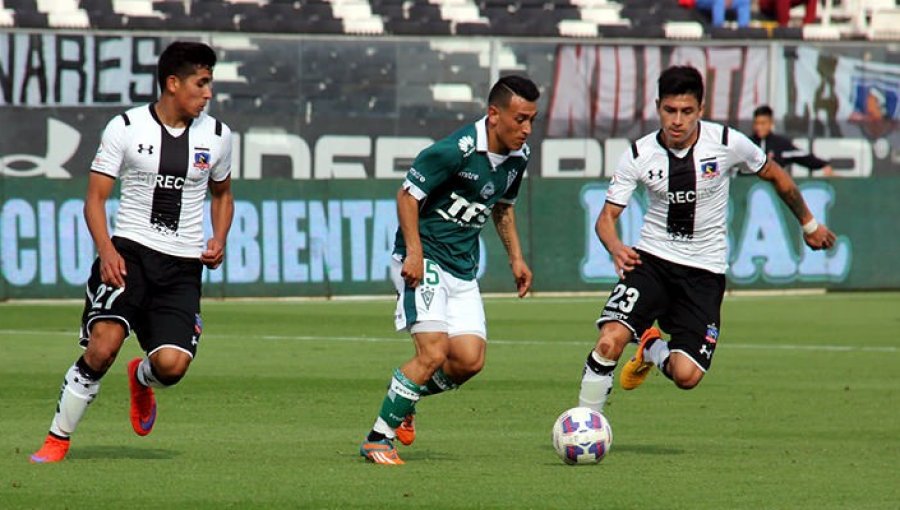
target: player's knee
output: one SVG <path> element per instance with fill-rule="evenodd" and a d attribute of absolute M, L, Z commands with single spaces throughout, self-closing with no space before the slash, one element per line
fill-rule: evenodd
<path fill-rule="evenodd" d="M 605 324 L 601 330 L 599 339 L 595 348 L 596 352 L 604 358 L 612 360 L 617 360 L 621 355 L 625 347 L 633 337 L 631 330 L 618 323 L 611 322 Z"/>
<path fill-rule="evenodd" d="M 695 368 L 692 370 L 686 370 L 679 372 L 673 373 L 673 380 L 677 387 L 681 389 L 688 390 L 692 389 L 699 384 L 703 377 L 703 372 Z"/>
<path fill-rule="evenodd" d="M 115 360 L 121 347 L 125 337 L 125 331 L 121 324 L 111 321 L 98 321 L 91 327 L 90 339 L 86 350 L 83 356 L 85 361 L 89 367 L 98 372 L 106 372 Z"/>
<path fill-rule="evenodd" d="M 151 358 L 154 374 L 162 385 L 172 386 L 178 383 L 186 374 L 192 358 L 186 353 L 173 349 L 163 349 L 153 354 Z"/>
<path fill-rule="evenodd" d="M 447 354 L 446 350 L 440 349 L 421 349 L 418 355 L 419 362 L 427 368 L 432 373 L 442 366 L 447 360 Z"/>

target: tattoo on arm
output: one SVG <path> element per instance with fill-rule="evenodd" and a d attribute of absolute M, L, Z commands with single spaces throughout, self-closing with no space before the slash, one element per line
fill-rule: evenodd
<path fill-rule="evenodd" d="M 797 186 L 793 185 L 783 190 L 778 190 L 780 196 L 783 201 L 790 209 L 797 219 L 802 221 L 806 211 L 806 207 L 805 202 Z"/>
<path fill-rule="evenodd" d="M 512 245 L 511 228 L 513 228 L 512 215 L 511 216 L 512 207 L 506 204 L 497 204 L 492 214 L 496 229 L 501 240 L 508 254 L 511 253 Z"/>

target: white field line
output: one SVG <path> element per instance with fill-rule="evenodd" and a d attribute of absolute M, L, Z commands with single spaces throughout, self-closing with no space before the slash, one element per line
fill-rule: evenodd
<path fill-rule="evenodd" d="M 836 345 L 834 344 L 812 345 L 773 343 L 761 344 L 747 344 L 726 342 L 724 346 L 729 349 L 762 350 L 776 350 L 822 352 L 860 352 L 893 353 L 900 352 L 900 348 L 896 346 Z M 401 335 L 393 337 L 341 336 L 297 335 L 252 335 L 214 334 L 218 338 L 240 339 L 255 338 L 271 341 L 351 342 L 372 343 L 410 343 L 409 338 Z M 562 341 L 489 339 L 488 343 L 492 345 L 531 346 L 556 346 L 560 345 L 589 347 L 593 343 L 590 339 L 583 341 Z M 0 337 L 31 336 L 68 336 L 77 341 L 77 332 L 48 331 L 32 330 L 0 330 Z"/>

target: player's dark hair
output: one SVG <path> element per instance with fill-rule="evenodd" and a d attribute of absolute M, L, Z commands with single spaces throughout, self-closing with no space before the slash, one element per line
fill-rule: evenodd
<path fill-rule="evenodd" d="M 761 105 L 754 110 L 753 115 L 754 118 L 761 116 L 773 117 L 773 112 L 772 108 L 767 105 Z"/>
<path fill-rule="evenodd" d="M 698 70 L 690 66 L 671 66 L 662 72 L 658 80 L 658 96 L 660 100 L 668 96 L 674 96 L 687 94 L 692 95 L 696 98 L 699 104 L 703 104 L 704 90 L 703 80 Z"/>
<path fill-rule="evenodd" d="M 535 102 L 540 96 L 540 91 L 534 82 L 526 77 L 518 75 L 509 75 L 501 78 L 494 84 L 490 91 L 488 99 L 488 104 L 492 106 L 504 108 L 508 106 L 512 97 L 518 96 L 529 102 Z"/>
<path fill-rule="evenodd" d="M 183 79 L 196 72 L 197 68 L 207 68 L 211 70 L 215 66 L 217 59 L 214 51 L 207 44 L 196 42 L 177 41 L 172 43 L 163 51 L 158 60 L 157 71 L 157 79 L 161 91 L 165 90 L 165 84 L 168 77 L 173 75 Z"/>

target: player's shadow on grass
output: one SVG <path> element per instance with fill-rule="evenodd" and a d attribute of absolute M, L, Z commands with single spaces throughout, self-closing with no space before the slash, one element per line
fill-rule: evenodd
<path fill-rule="evenodd" d="M 157 448 L 141 448 L 122 446 L 89 446 L 87 447 L 82 447 L 69 453 L 66 459 L 77 460 L 104 459 L 127 459 L 150 460 L 162 460 L 175 458 L 179 453 L 172 450 Z"/>
<path fill-rule="evenodd" d="M 685 453 L 685 450 L 679 448 L 675 448 L 657 445 L 625 444 L 623 445 L 614 445 L 611 452 L 630 453 L 641 455 L 679 455 Z"/>

